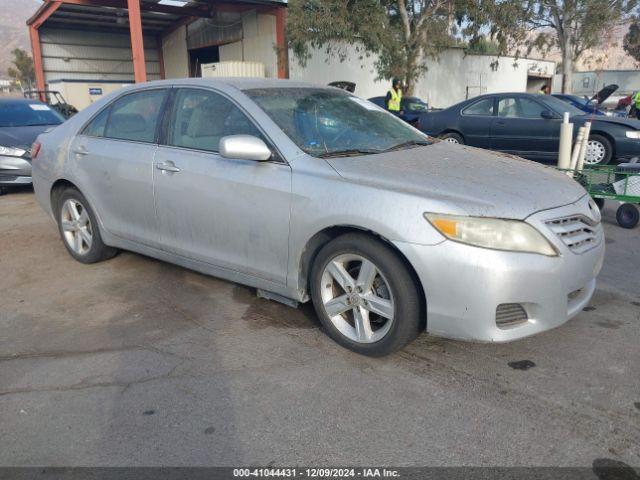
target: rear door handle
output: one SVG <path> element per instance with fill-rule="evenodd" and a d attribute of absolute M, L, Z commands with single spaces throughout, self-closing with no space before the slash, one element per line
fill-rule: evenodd
<path fill-rule="evenodd" d="M 506 125 L 506 122 L 504 121 L 496 121 L 496 125 L 502 126 Z"/>
<path fill-rule="evenodd" d="M 175 173 L 180 172 L 180 168 L 176 167 L 174 163 L 170 161 L 166 162 L 160 162 L 155 164 L 156 169 L 160 170 L 164 172 L 168 172 Z"/>
<path fill-rule="evenodd" d="M 79 146 L 73 150 L 73 153 L 80 156 L 88 155 L 89 153 L 89 151 L 83 146 Z"/>

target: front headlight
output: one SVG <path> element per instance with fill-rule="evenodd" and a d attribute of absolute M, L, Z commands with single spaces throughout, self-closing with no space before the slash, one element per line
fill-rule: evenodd
<path fill-rule="evenodd" d="M 640 139 L 640 130 L 633 131 L 629 130 L 625 132 L 627 138 L 638 139 Z"/>
<path fill-rule="evenodd" d="M 535 253 L 550 256 L 557 256 L 557 252 L 548 240 L 537 230 L 532 226 L 522 221 L 491 218 L 449 215 L 430 213 L 424 213 L 425 218 L 443 235 L 451 240 L 466 244 L 485 248 L 508 251 Z"/>
<path fill-rule="evenodd" d="M 19 148 L 9 147 L 0 146 L 0 155 L 8 156 L 12 156 L 19 157 L 23 156 L 26 152 L 25 150 Z"/>

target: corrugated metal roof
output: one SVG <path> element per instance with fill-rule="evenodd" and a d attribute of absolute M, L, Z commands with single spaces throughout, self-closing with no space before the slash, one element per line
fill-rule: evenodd
<path fill-rule="evenodd" d="M 205 0 L 190 0 L 182 6 L 163 5 L 160 0 L 141 0 L 141 13 L 143 30 L 151 34 L 157 34 L 170 27 L 184 17 L 191 17 L 212 18 L 219 11 L 229 11 L 229 8 L 258 7 L 281 7 L 287 5 L 287 0 L 239 0 L 233 1 Z M 47 26 L 56 26 L 66 28 L 76 28 L 105 30 L 110 29 L 123 30 L 128 29 L 128 13 L 125 0 L 93 0 L 93 4 L 85 5 L 65 3 L 61 4 L 45 22 Z M 33 22 L 52 0 L 46 0 L 29 22 Z"/>

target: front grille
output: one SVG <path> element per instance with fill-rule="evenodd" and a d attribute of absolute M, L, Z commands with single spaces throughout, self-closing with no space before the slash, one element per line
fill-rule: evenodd
<path fill-rule="evenodd" d="M 597 246 L 599 242 L 600 234 L 602 228 L 600 223 L 597 223 L 582 215 L 576 215 L 552 220 L 546 222 L 547 225 L 572 252 L 580 254 L 585 252 Z"/>
<path fill-rule="evenodd" d="M 528 321 L 528 316 L 522 305 L 517 303 L 507 303 L 498 305 L 496 312 L 496 325 L 501 328 L 508 327 Z"/>

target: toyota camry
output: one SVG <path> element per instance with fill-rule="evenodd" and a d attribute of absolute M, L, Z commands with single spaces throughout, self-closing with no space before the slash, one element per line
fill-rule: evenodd
<path fill-rule="evenodd" d="M 289 304 L 312 301 L 325 332 L 340 344 L 362 354 L 378 356 L 397 351 L 422 332 L 457 339 L 490 342 L 508 342 L 559 326 L 581 311 L 592 296 L 605 249 L 599 212 L 580 185 L 562 173 L 536 163 L 430 138 L 373 104 L 342 90 L 292 81 L 236 78 L 167 80 L 127 87 L 97 102 L 53 130 L 40 136 L 34 148 L 33 177 L 38 202 L 55 222 L 66 249 L 73 258 L 86 264 L 111 259 L 122 248 L 256 288 L 263 296 Z"/>

